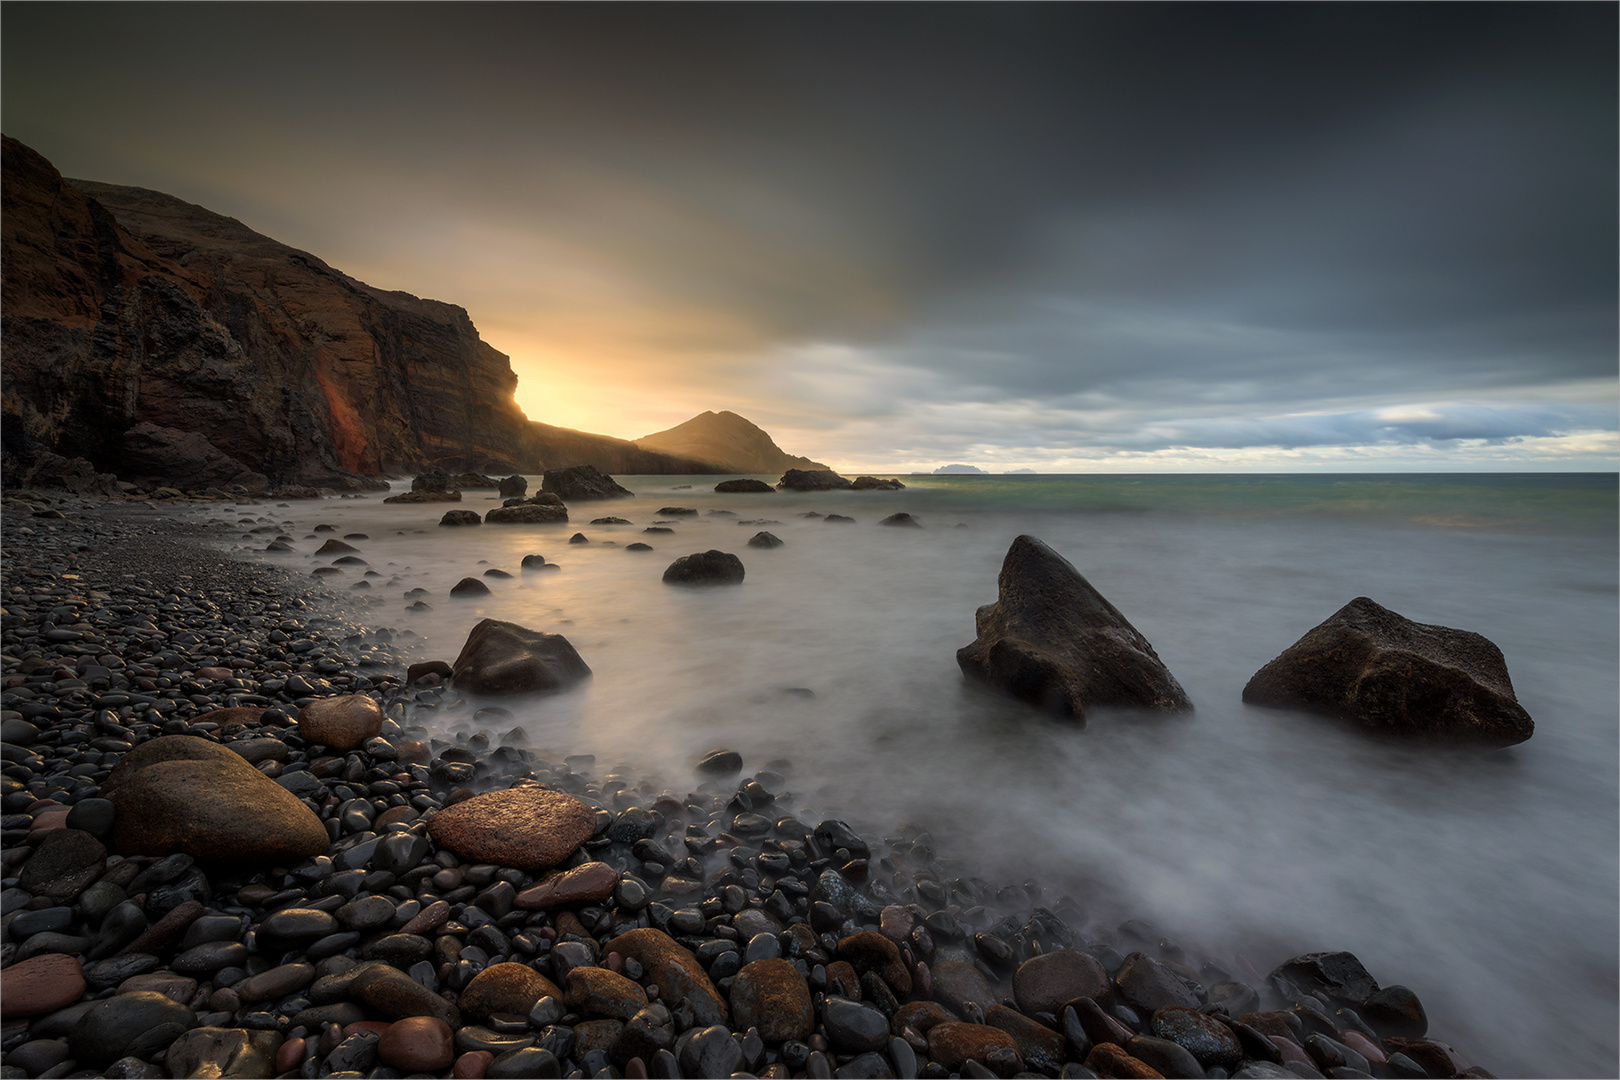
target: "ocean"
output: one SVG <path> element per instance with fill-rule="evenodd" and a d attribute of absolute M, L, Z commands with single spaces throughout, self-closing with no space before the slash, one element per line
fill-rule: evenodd
<path fill-rule="evenodd" d="M 1430 1033 L 1499 1076 L 1613 1076 L 1620 1072 L 1617 918 L 1620 914 L 1620 521 L 1615 474 L 1332 475 L 916 476 L 897 491 L 717 495 L 714 477 L 618 476 L 637 498 L 572 504 L 567 525 L 443 527 L 445 509 L 491 509 L 495 493 L 466 491 L 462 504 L 382 505 L 381 496 L 201 509 L 190 516 L 231 523 L 239 552 L 296 568 L 317 566 L 318 523 L 369 537 L 353 542 L 378 576 L 362 579 L 356 566 L 320 587 L 369 603 L 364 616 L 413 658 L 453 661 L 470 627 L 487 616 L 567 636 L 595 673 L 581 688 L 555 696 L 494 702 L 514 714 L 486 725 L 492 737 L 519 726 L 537 751 L 595 754 L 595 772 L 661 777 L 685 791 L 693 761 L 717 745 L 787 773 L 805 820 L 837 816 L 876 836 L 915 820 L 949 853 L 993 883 L 1039 882 L 1044 904 L 1073 896 L 1094 930 L 1141 918 L 1195 955 L 1243 959 L 1263 972 L 1299 952 L 1353 951 L 1381 983 L 1412 987 L 1430 1013 Z M 1480 632 L 1499 646 L 1536 733 L 1527 743 L 1497 752 L 1390 744 L 1324 718 L 1243 705 L 1240 690 L 1257 669 L 1355 596 L 1367 596 L 1413 620 Z M 994 600 L 1002 555 L 1021 532 L 1038 537 L 1067 558 L 1149 639 L 1196 706 L 1187 716 L 1098 709 L 1084 726 L 1043 715 L 963 679 L 954 652 L 974 638 L 974 609 Z M 660 575 L 676 556 L 714 548 L 739 554 L 747 570 L 742 586 L 695 590 L 663 586 Z M 283 523 L 299 553 L 268 555 L 242 519 Z M 452 599 L 450 586 L 493 567 L 511 573 L 481 599 Z M 435 734 L 476 731 L 470 708 L 436 715 Z M 786 542 L 774 551 L 744 546 L 762 528 Z M 897 510 L 913 514 L 922 529 L 879 528 Z M 530 552 L 561 565 L 554 573 L 520 570 Z M 425 589 L 429 611 L 408 611 L 410 589 Z M 696 516 L 659 516 L 663 507 L 695 508 Z M 613 514 L 632 525 L 588 525 Z M 643 533 L 657 519 L 673 533 Z"/>

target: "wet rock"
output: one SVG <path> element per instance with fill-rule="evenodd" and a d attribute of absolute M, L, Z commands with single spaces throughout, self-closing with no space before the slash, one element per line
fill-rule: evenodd
<path fill-rule="evenodd" d="M 1066 1054 L 1066 1042 L 1062 1034 L 1041 1024 L 1020 1012 L 998 1004 L 986 1009 L 986 1023 L 1002 1030 L 1012 1037 L 1020 1057 L 1028 1068 L 1054 1073 L 1062 1068 Z"/>
<path fill-rule="evenodd" d="M 1031 958 L 1019 966 L 1013 976 L 1014 996 L 1020 1010 L 1027 1015 L 1046 1012 L 1056 1015 L 1065 1003 L 1079 997 L 1091 998 L 1106 1006 L 1112 999 L 1112 984 L 1106 969 L 1094 956 L 1078 950 L 1060 949 Z"/>
<path fill-rule="evenodd" d="M 1382 734 L 1502 747 L 1522 742 L 1532 736 L 1535 724 L 1517 701 L 1501 651 L 1484 636 L 1467 631 L 1413 622 L 1365 597 L 1358 597 L 1312 630 L 1255 674 L 1243 690 L 1244 702 L 1343 718 Z"/>
<path fill-rule="evenodd" d="M 564 636 L 533 631 L 514 623 L 485 619 L 474 626 L 453 665 L 453 679 L 457 690 L 478 694 L 496 696 L 562 690 L 590 676 L 591 670 Z"/>
<path fill-rule="evenodd" d="M 867 475 L 863 475 L 855 478 L 851 485 L 853 490 L 861 491 L 872 490 L 901 490 L 906 486 L 896 478 L 885 479 Z"/>
<path fill-rule="evenodd" d="M 1096 1076 L 1136 1080 L 1163 1080 L 1164 1075 L 1145 1062 L 1132 1056 L 1121 1046 L 1111 1043 L 1103 1043 L 1094 1046 L 1086 1058 L 1085 1064 Z"/>
<path fill-rule="evenodd" d="M 1152 1036 L 1138 1035 L 1130 1039 L 1125 1046 L 1126 1052 L 1132 1057 L 1147 1064 L 1160 1075 L 1169 1078 L 1189 1078 L 1197 1080 L 1205 1075 L 1203 1068 L 1190 1052 L 1173 1041 Z"/>
<path fill-rule="evenodd" d="M 612 478 L 589 464 L 549 470 L 543 473 L 541 490 L 555 494 L 566 501 L 593 499 L 633 497 L 633 493 L 615 482 Z"/>
<path fill-rule="evenodd" d="M 113 848 L 122 854 L 164 855 L 177 850 L 211 863 L 290 864 L 327 851 L 330 840 L 322 823 L 302 801 L 226 748 L 193 736 L 171 735 L 148 741 L 127 755 L 101 788 L 119 810 L 112 834 Z"/>
<path fill-rule="evenodd" d="M 468 510 L 452 510 L 446 512 L 441 518 L 439 524 L 443 526 L 475 526 L 481 524 L 482 519 L 476 511 Z"/>
<path fill-rule="evenodd" d="M 830 994 L 823 999 L 821 1011 L 823 1026 L 831 1046 L 841 1053 L 856 1054 L 877 1050 L 886 1046 L 889 1036 L 889 1022 L 882 1012 L 867 1003 Z"/>
<path fill-rule="evenodd" d="M 735 479 L 721 482 L 715 486 L 714 491 L 718 493 L 773 493 L 775 489 L 765 482 L 754 479 Z"/>
<path fill-rule="evenodd" d="M 534 524 L 564 522 L 568 521 L 568 510 L 560 501 L 555 503 L 527 501 L 517 505 L 507 506 L 492 509 L 485 514 L 483 521 L 490 524 Z"/>
<path fill-rule="evenodd" d="M 735 555 L 712 549 L 708 551 L 680 557 L 664 570 L 663 581 L 667 584 L 694 586 L 703 585 L 738 584 L 744 580 L 745 571 L 741 560 Z"/>
<path fill-rule="evenodd" d="M 1150 643 L 1063 557 L 1032 536 L 1016 537 L 1005 558 L 998 580 L 998 601 L 977 609 L 977 640 L 956 652 L 962 671 L 1036 707 L 1083 720 L 1089 706 L 1107 705 L 1183 711 L 1191 708 L 1184 691 L 1156 655 Z"/>
<path fill-rule="evenodd" d="M 820 491 L 848 489 L 852 487 L 851 481 L 829 470 L 810 470 L 788 469 L 777 483 L 776 488 L 792 491 Z"/>
<path fill-rule="evenodd" d="M 1303 955 L 1286 961 L 1275 969 L 1268 978 L 1284 977 L 1307 993 L 1325 995 L 1358 1004 L 1368 998 L 1379 989 L 1378 984 L 1354 955 L 1347 952 L 1320 952 Z"/>
<path fill-rule="evenodd" d="M 1404 986 L 1393 985 L 1379 990 L 1367 997 L 1360 1007 L 1361 1016 L 1381 1035 L 1417 1039 L 1427 1034 L 1428 1024 L 1426 1013 L 1417 995 Z"/>
<path fill-rule="evenodd" d="M 1172 972 L 1158 961 L 1140 952 L 1133 952 L 1126 957 L 1114 980 L 1115 992 L 1123 1003 L 1149 1014 L 1162 1007 L 1172 1005 L 1196 1009 L 1200 1003 L 1190 989 Z"/>
<path fill-rule="evenodd" d="M 549 910 L 559 907 L 576 907 L 583 904 L 601 902 L 612 896 L 619 881 L 618 873 L 607 863 L 589 862 L 569 870 L 550 875 L 517 895 L 513 906 L 527 910 Z"/>
<path fill-rule="evenodd" d="M 563 1001 L 572 1009 L 586 1014 L 623 1020 L 628 1020 L 647 1005 L 647 996 L 644 990 L 633 980 L 605 968 L 582 966 L 569 971 L 565 981 Z"/>
<path fill-rule="evenodd" d="M 747 547 L 762 549 L 774 549 L 784 545 L 784 541 L 767 531 L 759 531 L 747 541 Z"/>
<path fill-rule="evenodd" d="M 792 962 L 781 958 L 766 958 L 745 964 L 735 976 L 730 992 L 730 1001 L 734 1025 L 742 1029 L 757 1028 L 762 1038 L 771 1043 L 808 1039 L 813 1032 L 815 1019 L 808 983 Z"/>
<path fill-rule="evenodd" d="M 882 526 L 909 528 L 920 528 L 921 524 L 910 513 L 899 512 L 880 520 L 878 524 Z"/>
<path fill-rule="evenodd" d="M 169 1075 L 175 1077 L 257 1077 L 274 1075 L 277 1053 L 283 1041 L 281 1035 L 267 1031 L 255 1031 L 238 1028 L 199 1027 L 183 1033 L 170 1045 L 163 1059 Z"/>
<path fill-rule="evenodd" d="M 399 1019 L 415 1016 L 435 1017 L 454 1027 L 460 1027 L 459 1009 L 403 972 L 384 963 L 374 962 L 357 972 L 349 983 L 348 992 L 353 999 L 385 1017 Z"/>
<path fill-rule="evenodd" d="M 478 795 L 445 808 L 428 821 L 428 832 L 435 841 L 469 862 L 486 863 L 532 871 L 545 870 L 562 862 L 594 834 L 596 821 L 594 809 L 571 795 L 538 787 L 521 787 Z"/>
<path fill-rule="evenodd" d="M 100 876 L 106 865 L 107 851 L 105 846 L 91 834 L 77 829 L 61 828 L 48 831 L 23 866 L 18 878 L 18 886 L 34 896 L 58 903 L 71 902 Z"/>
<path fill-rule="evenodd" d="M 953 961 L 941 961 L 931 968 L 935 1000 L 960 1016 L 970 1003 L 981 1013 L 999 999 L 988 979 L 974 965 Z"/>
<path fill-rule="evenodd" d="M 1242 1048 L 1237 1037 L 1227 1025 L 1197 1010 L 1180 1006 L 1165 1006 L 1155 1011 L 1151 1019 L 1151 1031 L 1155 1037 L 1173 1042 L 1185 1049 L 1204 1067 L 1217 1066 L 1230 1070 L 1243 1058 Z"/>
<path fill-rule="evenodd" d="M 151 1057 L 167 1047 L 181 1034 L 197 1025 L 197 1016 L 191 1009 L 160 994 L 147 991 L 137 991 L 94 1002 L 75 1023 L 68 1037 L 75 1059 L 90 1066 L 107 1065 L 127 1055 L 142 1058 Z"/>
<path fill-rule="evenodd" d="M 357 694 L 318 699 L 300 710 L 297 721 L 297 731 L 310 742 L 346 752 L 357 748 L 381 732 L 384 716 L 377 702 L 368 696 Z"/>
<path fill-rule="evenodd" d="M 1012 1037 L 999 1028 L 988 1025 L 953 1021 L 935 1024 L 927 1032 L 928 1051 L 929 1057 L 947 1070 L 960 1071 L 968 1060 L 984 1064 L 997 1050 L 1017 1055 L 1017 1047 Z"/>
<path fill-rule="evenodd" d="M 480 578 L 466 577 L 456 583 L 449 591 L 451 596 L 460 598 L 479 597 L 490 595 L 490 588 Z"/>
<path fill-rule="evenodd" d="M 607 950 L 640 964 L 645 974 L 644 979 L 657 987 L 659 1000 L 669 1004 L 679 1014 L 689 1014 L 697 1024 L 718 1024 L 724 1022 L 728 1014 L 726 1006 L 693 953 L 661 931 L 651 928 L 632 929 L 608 941 Z"/>
<path fill-rule="evenodd" d="M 852 965 L 858 974 L 874 972 L 902 999 L 910 996 L 912 989 L 912 979 L 901 958 L 899 948 L 894 941 L 878 932 L 866 931 L 841 939 L 838 944 L 838 954 Z"/>
<path fill-rule="evenodd" d="M 13 963 L 4 969 L 4 978 L 0 980 L 0 1013 L 8 1018 L 42 1016 L 56 1011 L 78 1000 L 86 991 L 86 982 L 83 968 L 78 958 L 60 953 L 46 953 Z"/>
<path fill-rule="evenodd" d="M 377 1044 L 377 1056 L 386 1065 L 412 1073 L 437 1073 L 449 1068 L 455 1059 L 454 1033 L 448 1024 L 438 1018 L 427 1016 L 415 1016 L 394 1021 L 381 1035 Z"/>

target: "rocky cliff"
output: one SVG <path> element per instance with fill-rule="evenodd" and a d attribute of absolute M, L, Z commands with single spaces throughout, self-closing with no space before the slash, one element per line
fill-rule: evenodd
<path fill-rule="evenodd" d="M 827 470 L 826 465 L 782 451 L 765 431 L 738 414 L 728 411 L 707 411 L 675 427 L 636 440 L 635 445 L 641 448 L 711 463 L 722 471 L 742 473 L 781 473 L 788 469 Z"/>
<path fill-rule="evenodd" d="M 529 422 L 512 399 L 517 381 L 507 357 L 481 340 L 464 308 L 373 288 L 231 219 L 158 192 L 63 178 L 46 159 L 12 138 L 3 139 L 3 263 L 3 399 L 8 481 L 22 458 L 49 450 L 132 480 L 181 479 L 212 483 L 310 482 L 346 486 L 435 467 L 501 473 L 589 463 L 608 471 L 667 472 L 703 471 L 691 461 L 638 449 L 628 442 Z"/>

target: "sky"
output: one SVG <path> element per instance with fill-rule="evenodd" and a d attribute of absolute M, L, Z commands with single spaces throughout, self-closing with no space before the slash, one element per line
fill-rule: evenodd
<path fill-rule="evenodd" d="M 0 7 L 0 126 L 74 177 L 154 188 L 223 213 L 371 284 L 461 305 L 519 375 L 517 400 L 531 419 L 633 439 L 707 410 L 734 410 L 766 428 L 783 448 L 847 469 L 925 471 L 956 461 L 996 472 L 1619 469 L 1616 4 L 583 4 L 5 3 Z"/>

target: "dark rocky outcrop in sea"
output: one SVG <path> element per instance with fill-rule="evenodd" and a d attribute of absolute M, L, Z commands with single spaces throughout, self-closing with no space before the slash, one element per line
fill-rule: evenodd
<path fill-rule="evenodd" d="M 505 473 L 587 463 L 612 471 L 651 473 L 728 471 L 637 447 L 629 442 L 528 421 L 513 399 L 517 379 L 506 356 L 482 341 L 465 309 L 367 285 L 304 253 L 255 232 L 240 222 L 156 191 L 63 178 L 43 156 L 7 136 L 0 157 L 3 173 L 3 298 L 5 484 L 61 478 L 88 492 L 99 475 L 183 487 L 300 483 L 343 488 L 376 485 L 380 477 L 430 467 Z"/>
<path fill-rule="evenodd" d="M 678 558 L 665 569 L 662 579 L 666 584 L 693 586 L 739 584 L 744 580 L 745 570 L 741 560 L 734 554 L 712 549 L 704 552 L 691 554 Z"/>
<path fill-rule="evenodd" d="M 998 600 L 976 611 L 977 638 L 955 654 L 964 673 L 1044 710 L 1084 720 L 1088 709 L 1100 705 L 1180 711 L 1192 708 L 1186 694 L 1147 641 L 1067 560 L 1035 537 L 1021 535 L 1012 542 L 998 577 Z"/>
<path fill-rule="evenodd" d="M 871 490 L 901 490 L 906 486 L 897 479 L 882 479 L 872 476 L 863 475 L 856 478 L 851 484 L 852 489 L 860 491 Z"/>
<path fill-rule="evenodd" d="M 716 485 L 714 489 L 717 493 L 772 493 L 775 489 L 765 482 L 754 479 L 735 479 L 722 482 Z"/>
<path fill-rule="evenodd" d="M 1502 747 L 1524 742 L 1533 735 L 1534 721 L 1517 701 L 1501 650 L 1478 633 L 1413 622 L 1365 597 L 1357 597 L 1263 667 L 1248 682 L 1241 695 L 1246 703 L 1305 711 L 1348 720 L 1381 734 Z"/>
<path fill-rule="evenodd" d="M 821 491 L 849 489 L 853 486 L 849 480 L 829 470 L 812 470 L 788 469 L 776 486 L 780 489 L 795 491 Z"/>
<path fill-rule="evenodd" d="M 534 631 L 511 622 L 485 619 L 474 625 L 453 665 L 453 684 L 459 691 L 489 696 L 498 696 L 562 690 L 591 676 L 591 669 L 563 635 Z"/>
<path fill-rule="evenodd" d="M 623 498 L 634 497 L 633 493 L 593 466 L 580 465 L 566 468 L 547 470 L 542 476 L 542 492 L 553 494 L 565 501 L 589 499 Z"/>
<path fill-rule="evenodd" d="M 997 886 L 950 857 L 914 822 L 881 833 L 810 813 L 797 794 L 792 761 L 751 762 L 729 747 L 710 752 L 677 782 L 598 770 L 589 754 L 560 759 L 525 748 L 525 733 L 441 682 L 448 664 L 414 664 L 403 686 L 389 633 L 351 621 L 340 594 L 315 593 L 293 575 L 173 541 L 188 528 L 156 514 L 63 501 L 56 519 L 13 497 L 0 518 L 8 558 L 3 629 L 0 928 L 0 1067 L 6 1076 L 561 1077 L 1104 1076 L 1490 1076 L 1428 1033 L 1422 1002 L 1406 987 L 1380 985 L 1350 953 L 1306 953 L 1265 972 L 1212 956 L 1135 919 L 1114 926 L 1032 880 Z M 168 784 L 177 813 L 237 818 L 234 831 L 191 853 L 162 835 L 132 838 L 150 815 L 121 804 L 140 795 L 141 777 L 203 762 L 279 796 L 216 808 L 213 785 Z M 302 830 L 299 850 L 232 859 L 283 815 Z M 425 717 L 466 720 L 452 738 L 432 738 Z"/>

